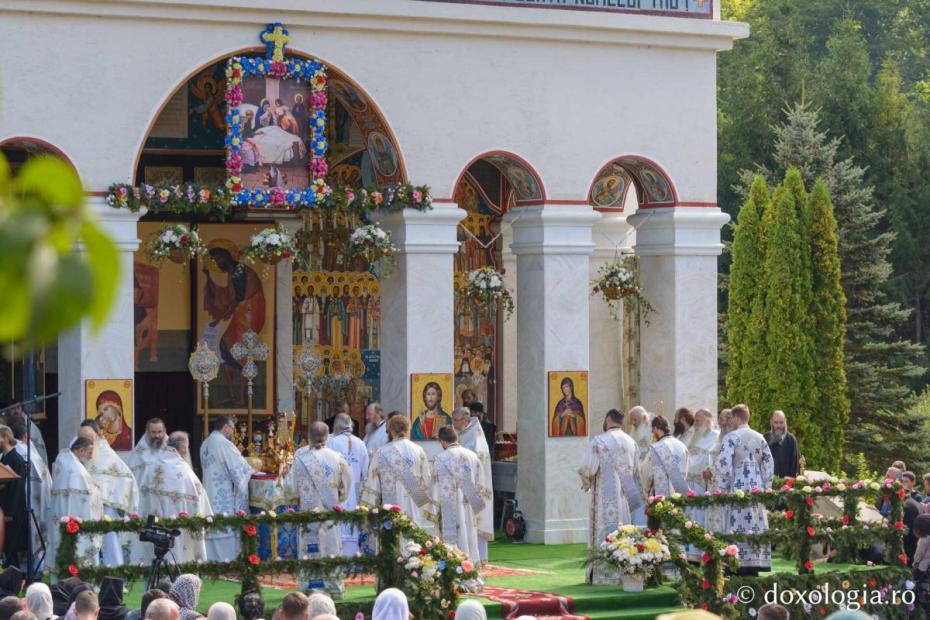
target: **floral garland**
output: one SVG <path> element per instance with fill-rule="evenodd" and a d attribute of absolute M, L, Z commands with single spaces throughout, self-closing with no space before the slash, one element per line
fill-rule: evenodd
<path fill-rule="evenodd" d="M 231 562 L 214 562 L 200 561 L 178 565 L 180 572 L 191 572 L 210 579 L 233 574 L 241 581 L 241 592 L 260 591 L 258 575 L 302 571 L 338 572 L 342 574 L 373 573 L 378 576 L 380 588 L 396 587 L 404 591 L 416 616 L 434 618 L 443 617 L 456 606 L 458 594 L 464 584 L 479 577 L 475 568 L 462 553 L 419 528 L 396 506 L 386 504 L 380 507 L 362 506 L 355 510 L 345 510 L 340 504 L 327 511 L 292 511 L 279 515 L 270 511 L 256 515 L 249 515 L 241 511 L 235 516 L 217 515 L 212 517 L 192 516 L 182 513 L 176 518 L 158 520 L 159 524 L 169 528 L 202 530 L 232 528 L 239 532 L 241 543 L 239 559 Z M 361 529 L 377 531 L 379 552 L 373 556 L 310 558 L 262 561 L 258 555 L 258 526 L 284 524 L 307 525 L 327 521 L 350 523 Z M 145 579 L 151 568 L 145 565 L 112 567 L 79 566 L 76 553 L 79 535 L 125 532 L 137 533 L 146 526 L 146 520 L 137 513 L 118 520 L 83 521 L 79 518 L 63 517 L 60 524 L 61 538 L 56 563 L 58 577 L 78 576 L 84 581 L 95 582 L 106 576 L 115 576 L 128 581 Z M 401 538 L 419 545 L 420 562 L 432 564 L 433 571 L 427 577 L 406 568 L 400 545 Z"/>
<path fill-rule="evenodd" d="M 110 207 L 127 209 L 135 213 L 144 208 L 151 212 L 168 213 L 189 216 L 212 216 L 223 220 L 232 213 L 233 205 L 225 188 L 210 188 L 189 183 L 180 185 L 167 183 L 145 184 L 138 187 L 123 183 L 114 183 L 108 189 L 105 201 Z M 328 187 L 325 194 L 312 205 L 315 209 L 331 212 L 352 213 L 362 215 L 375 211 L 391 212 L 409 208 L 424 212 L 433 208 L 429 186 L 417 186 L 407 183 L 382 188 L 372 187 L 335 189 Z M 285 209 L 305 207 L 310 205 L 284 203 L 276 207 L 264 199 L 262 204 L 250 205 L 270 209 L 276 208 Z"/>
<path fill-rule="evenodd" d="M 798 576 L 804 578 L 808 590 L 825 581 L 816 573 L 811 554 L 813 543 L 827 543 L 850 556 L 851 552 L 867 546 L 875 539 L 885 541 L 885 558 L 889 565 L 883 571 L 899 571 L 907 565 L 903 543 L 904 537 L 903 506 L 907 491 L 896 481 L 851 480 L 833 478 L 818 482 L 799 476 L 777 481 L 778 490 L 753 488 L 748 492 L 723 493 L 720 489 L 708 490 L 703 496 L 692 492 L 649 498 L 648 514 L 651 528 L 664 530 L 668 535 L 671 552 L 684 577 L 676 586 L 683 600 L 690 605 L 708 609 L 725 617 L 746 617 L 746 610 L 734 594 L 735 590 L 724 573 L 724 565 L 728 563 L 731 574 L 737 567 L 738 554 L 732 552 L 734 542 L 775 543 L 796 559 Z M 724 542 L 687 517 L 686 508 L 734 507 L 743 508 L 763 504 L 771 513 L 768 532 L 728 534 Z M 879 493 L 891 503 L 890 516 L 881 523 L 870 525 L 858 522 L 856 511 L 858 500 L 874 498 Z M 813 512 L 815 501 L 819 496 L 843 499 L 844 513 L 840 519 L 825 519 Z M 700 569 L 688 565 L 681 549 L 689 544 L 704 552 Z"/>
<path fill-rule="evenodd" d="M 464 281 L 457 292 L 466 303 L 476 303 L 480 311 L 485 311 L 491 308 L 502 308 L 505 313 L 505 318 L 509 318 L 514 310 L 514 303 L 512 295 L 504 286 L 504 278 L 502 273 L 489 266 L 485 266 L 468 272 Z"/>
<path fill-rule="evenodd" d="M 329 191 L 325 179 L 328 169 L 325 157 L 328 147 L 326 136 L 327 79 L 325 66 L 316 60 L 289 58 L 277 54 L 270 58 L 233 57 L 228 60 L 226 73 L 227 81 L 225 96 L 228 106 L 226 117 L 227 133 L 225 141 L 227 150 L 226 167 L 228 177 L 227 188 L 232 194 L 232 204 L 245 207 L 253 206 L 262 207 L 268 204 L 274 207 L 310 207 Z M 243 185 L 241 175 L 243 164 L 241 149 L 245 139 L 242 132 L 245 119 L 240 110 L 244 97 L 241 86 L 243 79 L 254 76 L 267 76 L 277 78 L 288 78 L 307 81 L 311 87 L 309 125 L 313 134 L 309 140 L 308 150 L 312 155 L 309 166 L 311 183 L 309 187 L 285 189 L 280 187 L 247 189 Z"/>
<path fill-rule="evenodd" d="M 603 265 L 598 269 L 598 277 L 594 280 L 591 295 L 600 294 L 608 306 L 611 318 L 615 321 L 619 319 L 617 304 L 622 301 L 628 304 L 631 309 L 641 312 L 643 320 L 648 324 L 650 315 L 656 311 L 643 294 L 638 275 L 638 264 L 635 257 L 627 257 L 619 262 Z"/>

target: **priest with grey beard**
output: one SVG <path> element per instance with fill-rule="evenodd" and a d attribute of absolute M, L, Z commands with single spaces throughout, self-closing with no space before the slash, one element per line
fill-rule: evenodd
<path fill-rule="evenodd" d="M 788 431 L 786 414 L 779 410 L 775 410 L 772 415 L 770 422 L 771 430 L 764 435 L 772 454 L 774 462 L 774 475 L 781 477 L 796 477 L 800 471 L 800 456 L 796 438 Z"/>
<path fill-rule="evenodd" d="M 630 421 L 630 436 L 637 445 L 638 462 L 634 470 L 634 479 L 639 485 L 639 470 L 652 442 L 652 433 L 650 415 L 643 406 L 635 406 L 627 413 Z M 645 502 L 631 512 L 632 524 L 639 526 L 647 526 L 647 519 L 645 512 Z"/>

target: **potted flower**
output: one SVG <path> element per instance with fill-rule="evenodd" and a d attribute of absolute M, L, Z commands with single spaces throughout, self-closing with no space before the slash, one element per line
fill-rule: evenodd
<path fill-rule="evenodd" d="M 350 252 L 352 256 L 362 259 L 376 277 L 383 278 L 388 276 L 393 269 L 397 249 L 390 240 L 390 234 L 376 225 L 364 225 L 355 229 L 350 236 Z"/>
<path fill-rule="evenodd" d="M 151 239 L 148 245 L 148 255 L 154 262 L 160 262 L 167 258 L 173 262 L 180 264 L 188 261 L 194 256 L 204 254 L 205 246 L 196 231 L 182 224 L 178 223 L 165 226 Z"/>
<path fill-rule="evenodd" d="M 590 565 L 601 565 L 619 569 L 624 591 L 637 592 L 643 590 L 644 583 L 663 563 L 672 560 L 667 540 L 661 530 L 642 529 L 634 525 L 622 525 L 618 530 L 611 532 L 599 546 L 589 551 L 587 562 Z"/>
<path fill-rule="evenodd" d="M 485 266 L 468 273 L 463 284 L 458 291 L 462 299 L 466 302 L 476 303 L 480 309 L 495 308 L 502 307 L 508 319 L 512 314 L 514 309 L 514 302 L 510 293 L 504 286 L 504 278 L 502 273 L 489 266 Z"/>
<path fill-rule="evenodd" d="M 601 266 L 598 270 L 596 279 L 593 283 L 592 295 L 600 294 L 609 306 L 611 319 L 618 320 L 617 302 L 623 301 L 631 302 L 641 310 L 644 319 L 648 324 L 648 316 L 655 310 L 644 296 L 639 282 L 637 265 L 634 257 L 629 257 L 621 261 Z"/>
<path fill-rule="evenodd" d="M 280 225 L 275 228 L 265 228 L 251 237 L 249 245 L 244 252 L 244 258 L 250 262 L 257 259 L 269 265 L 274 265 L 283 260 L 293 258 L 297 252 L 292 236 Z"/>

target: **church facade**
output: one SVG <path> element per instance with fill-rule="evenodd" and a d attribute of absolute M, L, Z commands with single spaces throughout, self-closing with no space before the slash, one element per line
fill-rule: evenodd
<path fill-rule="evenodd" d="M 716 205 L 716 56 L 749 32 L 744 24 L 721 21 L 716 0 L 549 2 L 422 0 L 275 0 L 261 4 L 221 0 L 116 2 L 33 0 L 0 3 L 0 30 L 7 70 L 0 74 L 0 150 L 48 150 L 70 161 L 83 179 L 90 206 L 120 246 L 122 279 L 115 310 L 102 332 L 83 327 L 59 338 L 53 369 L 59 391 L 57 442 L 63 447 L 84 416 L 115 419 L 114 441 L 158 414 L 185 430 L 199 429 L 200 395 L 187 373 L 187 356 L 205 339 L 224 363 L 211 390 L 210 410 L 244 413 L 244 382 L 231 350 L 245 331 L 255 331 L 270 350 L 256 380 L 255 412 L 300 411 L 304 421 L 326 418 L 343 399 L 363 426 L 356 404 L 377 398 L 389 412 L 458 406 L 465 388 L 476 392 L 501 431 L 517 435 L 518 498 L 532 541 L 555 543 L 586 541 L 587 510 L 575 471 L 588 435 L 597 434 L 606 409 L 639 404 L 668 413 L 678 406 L 717 408 L 717 268 L 721 228 L 729 219 Z M 227 59 L 234 56 L 262 56 L 276 46 L 288 57 L 321 63 L 327 70 L 327 157 L 330 186 L 430 186 L 431 209 L 375 213 L 366 218 L 389 232 L 398 252 L 393 272 L 378 278 L 355 266 L 343 249 L 360 218 L 294 214 L 256 208 L 225 218 L 186 218 L 114 208 L 107 200 L 114 184 L 225 183 Z M 635 255 L 643 295 L 654 309 L 645 320 L 616 317 L 591 287 L 599 268 Z M 308 265 L 234 268 L 238 251 L 268 225 L 281 225 L 310 248 Z M 145 241 L 173 221 L 194 222 L 211 251 L 209 264 L 156 264 L 145 254 Z M 501 273 L 516 303 L 513 317 L 485 316 L 456 301 L 455 290 L 469 271 L 485 265 Z M 309 121 L 297 112 L 300 94 L 283 88 L 253 94 L 251 129 L 261 128 L 261 115 L 276 104 L 296 132 Z M 295 355 L 302 346 L 312 346 L 326 362 L 325 380 L 306 388 L 295 385 Z M 262 131 L 262 156 L 309 158 L 300 145 L 276 140 Z M 258 38 L 274 22 L 286 26 L 287 44 Z M 553 412 L 581 419 L 551 424 Z M 284 165 L 257 182 L 274 184 Z"/>

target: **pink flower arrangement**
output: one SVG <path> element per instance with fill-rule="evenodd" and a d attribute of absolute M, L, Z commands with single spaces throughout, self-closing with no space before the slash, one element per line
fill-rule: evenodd
<path fill-rule="evenodd" d="M 281 78 L 287 74 L 287 68 L 285 63 L 281 61 L 272 61 L 270 64 L 270 72 L 273 77 Z"/>
<path fill-rule="evenodd" d="M 324 158 L 317 157 L 312 159 L 310 166 L 311 173 L 314 178 L 322 178 L 327 174 L 328 170 L 328 165 Z"/>
<path fill-rule="evenodd" d="M 239 106 L 243 101 L 243 93 L 241 87 L 237 84 L 226 90 L 225 96 L 227 103 L 231 106 Z"/>
<path fill-rule="evenodd" d="M 470 561 L 465 559 L 462 563 L 462 567 L 465 571 L 469 572 L 474 570 L 474 564 Z"/>
<path fill-rule="evenodd" d="M 326 92 L 323 90 L 312 92 L 310 99 L 310 106 L 315 109 L 325 109 L 328 101 Z"/>
<path fill-rule="evenodd" d="M 418 190 L 413 190 L 412 194 L 412 198 L 414 203 L 419 203 L 422 199 L 422 194 L 423 193 Z"/>
<path fill-rule="evenodd" d="M 286 195 L 284 189 L 280 187 L 273 187 L 269 192 L 269 199 L 272 204 L 276 206 L 279 206 L 285 203 Z"/>

